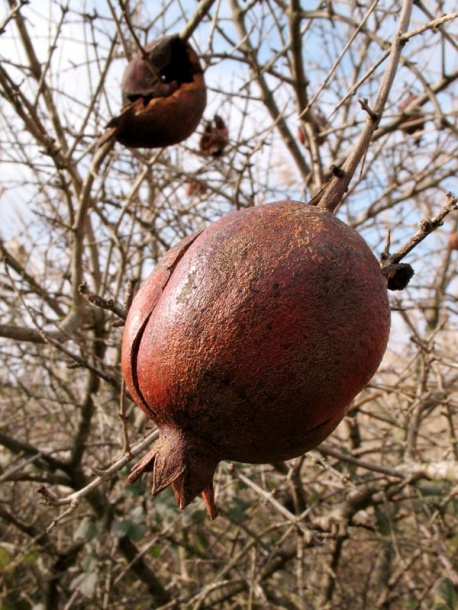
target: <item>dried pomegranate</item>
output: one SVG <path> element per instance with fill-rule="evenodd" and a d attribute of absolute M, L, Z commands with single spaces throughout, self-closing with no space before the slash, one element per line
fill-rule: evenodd
<path fill-rule="evenodd" d="M 207 188 L 205 184 L 201 182 L 196 179 L 193 179 L 185 184 L 185 191 L 187 196 L 190 197 L 196 196 L 200 197 L 206 195 L 207 191 Z"/>
<path fill-rule="evenodd" d="M 448 248 L 451 250 L 458 250 L 458 232 L 453 232 L 449 234 L 448 239 Z"/>
<path fill-rule="evenodd" d="M 327 120 L 320 110 L 317 111 L 311 114 L 311 124 L 313 132 L 316 138 L 319 145 L 323 144 L 327 139 L 327 134 L 321 132 L 325 132 L 328 129 L 329 125 Z M 306 135 L 304 125 L 300 124 L 297 131 L 297 137 L 299 141 L 304 146 L 306 142 Z"/>
<path fill-rule="evenodd" d="M 200 142 L 200 149 L 204 154 L 213 156 L 213 157 L 218 158 L 222 156 L 229 141 L 228 136 L 228 129 L 225 123 L 221 117 L 215 114 L 213 121 L 213 125 L 211 121 L 207 122 L 202 136 Z"/>
<path fill-rule="evenodd" d="M 418 98 L 415 94 L 409 94 L 405 100 L 399 105 L 399 112 L 403 113 L 407 116 L 402 121 L 400 125 L 401 130 L 410 135 L 416 134 L 424 129 L 424 115 L 420 106 L 413 105 Z M 413 107 L 406 111 L 411 105 Z"/>
<path fill-rule="evenodd" d="M 129 481 L 134 481 L 145 471 L 153 471 L 153 495 L 172 484 L 179 507 L 183 508 L 201 491 L 211 517 L 216 516 L 212 480 L 217 463 L 223 459 L 254 463 L 265 463 L 293 458 L 317 446 L 332 432 L 344 416 L 349 403 L 373 376 L 386 349 L 390 320 L 386 283 L 378 262 L 360 235 L 327 211 L 298 202 L 282 201 L 233 212 L 205 229 L 188 237 L 167 253 L 141 287 L 128 314 L 122 346 L 122 365 L 127 386 L 136 402 L 161 430 L 158 444 L 133 468 Z"/>
<path fill-rule="evenodd" d="M 128 64 L 122 79 L 123 109 L 120 115 L 112 119 L 107 125 L 108 131 L 101 137 L 100 144 L 112 137 L 125 146 L 157 148 L 175 144 L 189 137 L 197 127 L 202 117 L 206 104 L 206 89 L 202 71 L 197 56 L 188 43 L 175 35 L 162 38 L 147 45 L 145 49 L 148 53 L 146 61 L 139 51 Z"/>

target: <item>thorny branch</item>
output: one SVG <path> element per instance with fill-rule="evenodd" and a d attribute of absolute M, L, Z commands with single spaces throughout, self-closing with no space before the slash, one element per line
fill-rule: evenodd
<path fill-rule="evenodd" d="M 17 4 L 11 8 L 10 12 L 8 13 L 0 24 L 0 35 L 4 34 L 4 33 L 9 22 L 15 19 L 18 12 L 26 5 L 30 4 L 30 0 L 19 0 Z"/>
<path fill-rule="evenodd" d="M 112 312 L 116 314 L 116 316 L 122 320 L 126 320 L 126 314 L 125 310 L 118 306 L 113 299 L 105 299 L 90 291 L 86 283 L 84 283 L 79 286 L 79 291 L 84 297 L 89 302 L 94 305 L 98 307 Z"/>
<path fill-rule="evenodd" d="M 45 486 L 38 487 L 37 491 L 42 497 L 45 503 L 55 507 L 69 505 L 71 506 L 53 521 L 47 529 L 49 533 L 57 524 L 60 521 L 67 516 L 77 508 L 81 500 L 107 480 L 117 474 L 125 465 L 151 445 L 160 436 L 156 429 L 141 441 L 135 445 L 130 447 L 130 452 L 125 454 L 104 471 L 99 472 L 98 476 L 94 479 L 85 487 L 63 498 L 59 498 L 54 492 Z"/>
<path fill-rule="evenodd" d="M 28 338 L 31 342 L 40 343 L 37 337 L 41 337 L 43 343 L 48 344 L 56 348 L 70 358 L 74 364 L 83 368 L 87 369 L 106 381 L 110 385 L 115 388 L 119 388 L 119 381 L 113 376 L 108 374 L 87 359 L 77 354 L 66 347 L 63 342 L 70 339 L 70 332 L 80 328 L 81 323 L 84 320 L 78 312 L 71 312 L 66 318 L 66 327 L 61 326 L 60 330 L 55 333 L 51 333 L 43 330 L 37 320 L 35 315 L 25 301 L 22 294 L 18 291 L 13 280 L 10 275 L 6 266 L 6 272 L 19 299 L 35 325 L 36 329 L 19 329 L 17 328 L 9 329 L 11 336 L 24 339 Z M 5 332 L 8 335 L 8 327 Z"/>
<path fill-rule="evenodd" d="M 263 101 L 271 116 L 273 122 L 281 134 L 283 139 L 291 154 L 305 182 L 307 182 L 310 173 L 310 169 L 300 150 L 295 138 L 294 138 L 282 112 L 279 107 L 263 73 L 256 51 L 251 44 L 248 31 L 246 27 L 244 18 L 245 12 L 240 6 L 238 0 L 230 0 L 232 10 L 236 27 L 241 41 L 240 46 L 244 51 L 250 63 L 251 68 L 260 88 Z"/>
<path fill-rule="evenodd" d="M 188 20 L 185 26 L 180 33 L 180 37 L 185 40 L 189 39 L 192 35 L 201 22 L 206 16 L 215 2 L 217 0 L 201 0 L 196 8 L 194 13 Z"/>
<path fill-rule="evenodd" d="M 398 263 L 418 245 L 422 241 L 435 230 L 443 225 L 443 221 L 450 213 L 458 210 L 458 197 L 454 196 L 450 193 L 446 194 L 447 202 L 440 212 L 434 218 L 425 219 L 420 222 L 418 231 L 402 246 L 393 254 L 385 251 L 382 258 L 384 267 Z"/>
<path fill-rule="evenodd" d="M 447 195 L 447 203 L 438 215 L 430 219 L 424 219 L 419 224 L 419 230 L 410 238 L 408 242 L 398 249 L 396 253 L 390 254 L 389 250 L 390 244 L 390 232 L 387 233 L 385 249 L 381 256 L 381 264 L 382 272 L 385 276 L 387 280 L 387 287 L 391 290 L 401 290 L 405 288 L 414 274 L 412 267 L 407 264 L 400 263 L 400 261 L 422 241 L 435 230 L 442 225 L 445 217 L 452 212 L 458 210 L 458 198 L 449 193 Z"/>
<path fill-rule="evenodd" d="M 403 0 L 397 31 L 391 47 L 388 63 L 371 112 L 357 142 L 342 166 L 343 177 L 332 177 L 315 204 L 334 212 L 341 202 L 348 187 L 361 160 L 364 156 L 369 146 L 373 134 L 377 128 L 383 113 L 387 99 L 395 78 L 405 41 L 401 38 L 408 28 L 413 4 L 413 0 Z"/>

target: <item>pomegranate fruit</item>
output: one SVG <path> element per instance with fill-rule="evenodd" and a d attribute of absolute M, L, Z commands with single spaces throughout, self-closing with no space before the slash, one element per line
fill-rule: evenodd
<path fill-rule="evenodd" d="M 210 517 L 216 516 L 212 479 L 218 461 L 225 459 L 256 464 L 291 459 L 319 445 L 335 428 L 345 415 L 348 404 L 373 376 L 386 349 L 390 323 L 390 312 L 385 281 L 378 262 L 363 239 L 351 228 L 325 210 L 294 201 L 280 201 L 234 212 L 180 242 L 163 257 L 150 277 L 143 283 L 129 311 L 123 338 L 122 365 L 127 387 L 136 402 L 161 430 L 158 444 L 134 467 L 128 479 L 133 482 L 145 471 L 153 471 L 153 495 L 171 484 L 181 509 L 202 492 Z"/>
<path fill-rule="evenodd" d="M 420 106 L 415 106 L 407 113 L 405 112 L 407 108 L 413 104 L 419 97 L 411 93 L 407 97 L 399 106 L 398 111 L 407 115 L 402 121 L 400 125 L 400 129 L 409 135 L 413 135 L 424 130 L 425 124 L 424 120 L 425 118 L 424 114 Z"/>
<path fill-rule="evenodd" d="M 100 144 L 112 137 L 127 147 L 143 147 L 156 148 L 175 144 L 189 137 L 198 126 L 206 106 L 206 89 L 202 70 L 197 56 L 189 44 L 177 35 L 164 37 L 149 44 L 144 48 L 148 53 L 146 61 L 139 52 L 133 56 L 124 73 L 121 86 L 122 90 L 123 109 L 120 115 L 114 118 L 108 123 L 106 132 L 100 140 Z"/>
<path fill-rule="evenodd" d="M 200 145 L 200 149 L 203 154 L 212 156 L 218 158 L 222 156 L 229 141 L 228 136 L 228 129 L 225 123 L 221 117 L 215 114 L 213 121 L 213 125 L 211 121 L 208 121 L 205 127 L 203 135 L 201 136 Z"/>
<path fill-rule="evenodd" d="M 453 232 L 449 234 L 448 239 L 448 248 L 451 250 L 458 250 L 458 232 Z"/>
<path fill-rule="evenodd" d="M 319 110 L 314 113 L 311 113 L 311 123 L 313 132 L 317 139 L 317 143 L 320 145 L 324 143 L 327 139 L 327 134 L 323 133 L 330 127 L 327 120 L 320 110 Z M 307 140 L 304 125 L 300 124 L 298 128 L 297 135 L 299 142 L 303 145 L 305 145 Z"/>

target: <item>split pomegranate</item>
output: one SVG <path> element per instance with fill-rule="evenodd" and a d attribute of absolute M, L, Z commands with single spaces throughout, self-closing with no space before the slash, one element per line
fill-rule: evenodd
<path fill-rule="evenodd" d="M 202 492 L 210 517 L 216 517 L 212 477 L 220 459 L 263 464 L 293 458 L 319 445 L 336 427 L 345 415 L 347 406 L 373 376 L 386 349 L 390 323 L 390 313 L 386 285 L 378 262 L 363 239 L 351 228 L 324 210 L 296 201 L 280 201 L 234 212 L 180 242 L 163 257 L 150 277 L 143 283 L 129 311 L 123 339 L 122 364 L 127 387 L 135 401 L 160 428 L 160 441 L 133 469 L 129 480 L 133 482 L 145 471 L 153 471 L 153 495 L 172 485 L 180 509 Z"/>
<path fill-rule="evenodd" d="M 99 145 L 112 137 L 127 147 L 143 147 L 156 148 L 175 144 L 189 137 L 196 129 L 202 117 L 206 104 L 206 89 L 202 70 L 197 56 L 189 44 L 177 35 L 162 38 L 147 45 L 144 49 L 148 52 L 145 60 L 139 51 L 128 64 L 122 79 L 122 93 L 123 109 L 120 115 L 112 119 L 107 126 L 107 130 L 100 140 Z"/>

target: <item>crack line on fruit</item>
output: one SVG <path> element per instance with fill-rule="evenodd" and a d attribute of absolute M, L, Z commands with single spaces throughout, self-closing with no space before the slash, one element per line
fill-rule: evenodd
<path fill-rule="evenodd" d="M 147 316 L 143 322 L 133 342 L 132 347 L 132 355 L 131 362 L 132 378 L 133 384 L 136 391 L 147 411 L 155 415 L 155 414 L 152 410 L 147 403 L 145 398 L 140 388 L 138 377 L 137 368 L 137 364 L 139 348 L 145 329 L 149 321 L 152 314 L 152 310 Z"/>
<path fill-rule="evenodd" d="M 144 332 L 153 313 L 176 267 L 190 247 L 203 231 L 203 229 L 189 236 L 188 242 L 173 260 L 172 264 L 168 268 L 169 273 L 167 279 L 161 287 L 161 293 L 153 304 L 150 310 L 139 328 L 132 344 L 131 361 L 132 381 L 135 389 L 147 412 L 152 414 L 155 418 L 159 419 L 156 413 L 149 406 L 140 388 L 137 369 L 137 365 L 139 349 L 143 336 Z"/>

